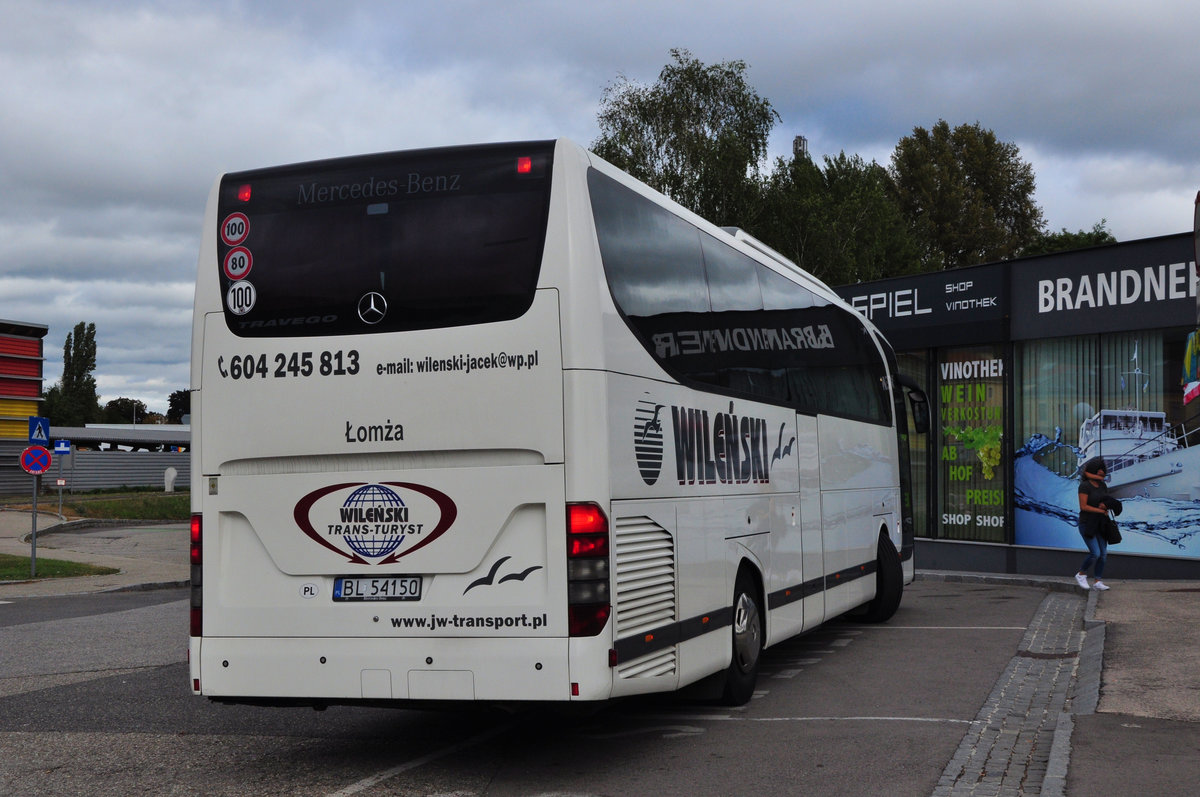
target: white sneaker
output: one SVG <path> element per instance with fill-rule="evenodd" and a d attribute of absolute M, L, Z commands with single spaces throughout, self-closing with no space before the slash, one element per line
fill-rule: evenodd
<path fill-rule="evenodd" d="M 1075 579 L 1079 586 L 1084 590 L 1088 590 L 1089 586 L 1086 575 L 1080 574 L 1075 575 Z"/>
<path fill-rule="evenodd" d="M 1097 579 L 1093 586 L 1094 589 L 1101 591 L 1109 590 L 1110 588 L 1105 584 Z"/>

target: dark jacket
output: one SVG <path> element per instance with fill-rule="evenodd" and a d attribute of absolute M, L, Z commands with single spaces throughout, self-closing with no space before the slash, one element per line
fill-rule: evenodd
<path fill-rule="evenodd" d="M 1098 507 L 1102 504 L 1115 515 L 1119 515 L 1122 510 L 1121 501 L 1107 493 L 1107 485 L 1096 486 L 1085 478 L 1080 481 L 1078 493 L 1086 495 L 1088 505 Z M 1079 513 L 1078 524 L 1080 532 L 1084 537 L 1092 537 L 1099 533 L 1099 526 L 1103 515 L 1091 512 L 1085 512 L 1081 510 Z"/>

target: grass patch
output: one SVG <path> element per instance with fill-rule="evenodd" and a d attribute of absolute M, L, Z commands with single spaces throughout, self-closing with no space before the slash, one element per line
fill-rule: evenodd
<path fill-rule="evenodd" d="M 187 521 L 190 516 L 190 496 L 186 493 L 163 493 L 159 492 L 113 496 L 73 496 L 69 499 L 64 496 L 63 514 L 80 518 L 127 520 L 162 520 Z"/>
<path fill-rule="evenodd" d="M 96 575 L 108 575 L 120 572 L 116 569 L 81 563 L 38 557 L 36 578 L 57 578 Z M 0 554 L 0 581 L 15 581 L 28 580 L 30 576 L 30 558 L 16 555 Z"/>
<path fill-rule="evenodd" d="M 67 519 L 79 519 L 83 518 L 111 520 L 187 522 L 190 517 L 190 496 L 188 492 L 165 493 L 160 490 L 126 488 L 118 491 L 109 490 L 78 494 L 63 494 L 62 513 Z M 44 492 L 39 497 L 39 511 L 54 513 L 58 508 L 58 497 L 56 492 Z M 30 497 L 9 496 L 0 503 L 7 507 L 27 510 L 31 508 Z"/>

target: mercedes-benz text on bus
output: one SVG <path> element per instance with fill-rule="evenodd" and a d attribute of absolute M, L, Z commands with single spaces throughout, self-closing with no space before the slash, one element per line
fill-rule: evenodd
<path fill-rule="evenodd" d="M 751 697 L 762 649 L 853 609 L 878 622 L 892 616 L 913 573 L 906 410 L 891 349 L 871 326 L 820 283 L 740 231 L 724 232 L 567 140 L 393 152 L 226 174 L 218 179 L 208 201 L 198 270 L 192 348 L 192 572 L 190 674 L 193 692 L 221 701 L 313 705 L 362 701 L 593 701 L 679 688 L 706 678 L 733 704 Z"/>

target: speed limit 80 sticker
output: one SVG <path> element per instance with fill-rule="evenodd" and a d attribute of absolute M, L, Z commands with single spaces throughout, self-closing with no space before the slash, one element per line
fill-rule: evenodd
<path fill-rule="evenodd" d="M 250 281 L 243 279 L 230 284 L 226 294 L 226 305 L 229 311 L 237 315 L 243 315 L 249 312 L 254 306 L 256 299 L 256 290 Z"/>
<path fill-rule="evenodd" d="M 223 262 L 223 268 L 227 277 L 232 280 L 238 280 L 244 278 L 249 272 L 253 263 L 252 253 L 244 246 L 239 246 L 230 250 L 225 256 Z"/>

